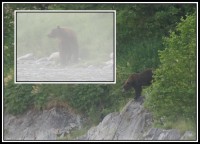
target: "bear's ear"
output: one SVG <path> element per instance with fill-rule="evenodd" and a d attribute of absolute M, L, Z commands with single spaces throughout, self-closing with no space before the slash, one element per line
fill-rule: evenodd
<path fill-rule="evenodd" d="M 57 29 L 60 29 L 60 26 L 57 26 Z"/>

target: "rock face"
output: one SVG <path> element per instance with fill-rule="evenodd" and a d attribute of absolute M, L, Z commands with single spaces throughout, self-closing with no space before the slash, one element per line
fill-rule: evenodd
<path fill-rule="evenodd" d="M 67 109 L 63 108 L 55 108 L 55 107 L 51 109 L 38 112 L 29 110 L 26 114 L 17 117 L 9 115 L 5 115 L 4 118 L 4 140 L 55 140 L 59 138 L 60 137 L 61 138 L 66 134 L 70 133 L 71 130 L 75 128 L 81 128 L 81 119 L 79 115 L 72 114 L 71 112 L 67 111 Z"/>
<path fill-rule="evenodd" d="M 166 130 L 154 128 L 152 128 L 147 132 L 148 133 L 144 135 L 144 139 L 147 140 L 179 140 L 181 138 L 180 134 L 176 129 Z"/>
<path fill-rule="evenodd" d="M 156 128 L 152 128 L 152 117 L 150 113 L 146 110 L 145 110 L 141 104 L 143 100 L 141 98 L 139 102 L 135 102 L 134 100 L 129 101 L 122 111 L 120 112 L 116 112 L 108 114 L 98 126 L 94 127 L 91 128 L 85 135 L 78 138 L 78 140 L 180 140 L 184 139 L 186 134 L 181 137 L 180 133 L 176 130 L 175 129 L 167 130 L 160 129 Z M 187 136 L 189 135 L 188 133 Z M 192 136 L 191 134 L 190 137 Z"/>
<path fill-rule="evenodd" d="M 129 101 L 126 105 L 121 112 L 114 112 L 109 114 L 105 117 L 101 123 L 95 127 L 90 128 L 86 134 L 75 139 L 79 141 L 84 140 L 143 140 L 147 141 L 166 140 L 195 140 L 195 136 L 191 131 L 187 131 L 182 135 L 178 130 L 174 129 L 166 130 L 152 127 L 152 118 L 151 113 L 144 109 L 143 104 L 143 98 L 141 97 L 137 102 L 133 100 Z M 57 108 L 53 108 L 49 110 L 39 111 L 41 112 L 30 110 L 25 114 L 17 117 L 10 115 L 4 115 L 4 140 L 56 140 L 62 138 L 68 134 L 74 129 L 81 129 L 82 125 L 82 118 L 78 115 L 71 112 L 65 108 Z"/>

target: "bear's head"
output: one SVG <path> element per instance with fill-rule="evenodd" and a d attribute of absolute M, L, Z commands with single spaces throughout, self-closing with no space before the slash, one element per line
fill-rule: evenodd
<path fill-rule="evenodd" d="M 53 29 L 48 35 L 49 38 L 63 38 L 61 37 L 65 36 L 65 31 L 63 30 L 64 29 L 59 26 L 56 27 L 58 28 Z"/>
<path fill-rule="evenodd" d="M 137 83 L 137 76 L 138 78 L 137 74 L 133 74 L 130 76 L 129 77 L 124 83 L 122 92 L 123 91 L 124 92 L 130 90 L 133 86 L 134 88 L 136 81 Z"/>

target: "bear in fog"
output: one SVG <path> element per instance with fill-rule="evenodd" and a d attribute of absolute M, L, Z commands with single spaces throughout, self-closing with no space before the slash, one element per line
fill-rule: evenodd
<path fill-rule="evenodd" d="M 57 28 L 52 29 L 50 33 L 48 35 L 49 38 L 54 38 L 59 40 L 58 48 L 59 52 L 60 61 L 61 65 L 65 65 L 64 66 L 71 63 L 78 62 L 79 56 L 79 49 L 77 37 L 76 33 L 72 30 L 71 29 L 58 26 L 57 27 Z"/>

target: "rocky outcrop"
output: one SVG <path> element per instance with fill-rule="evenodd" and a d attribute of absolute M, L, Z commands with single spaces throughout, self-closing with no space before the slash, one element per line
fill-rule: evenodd
<path fill-rule="evenodd" d="M 78 138 L 76 139 L 81 140 L 181 140 L 185 139 L 185 135 L 181 136 L 181 135 L 178 130 L 174 129 L 167 130 L 155 128 L 152 128 L 152 118 L 151 113 L 144 109 L 143 105 L 141 105 L 143 99 L 140 99 L 138 103 L 133 100 L 129 101 L 122 111 L 120 112 L 116 112 L 108 114 L 98 126 L 94 127 L 91 128 L 85 135 Z M 188 134 L 187 135 L 187 136 L 192 137 L 192 133 Z"/>
<path fill-rule="evenodd" d="M 141 96 L 137 102 L 133 100 L 129 101 L 123 109 L 119 112 L 114 112 L 109 114 L 95 127 L 90 128 L 86 134 L 75 139 L 79 141 L 86 140 L 143 140 L 147 141 L 168 140 L 195 140 L 195 135 L 190 131 L 186 131 L 185 133 L 181 134 L 178 130 L 174 129 L 164 130 L 166 129 L 154 128 L 152 126 L 152 117 L 151 113 L 146 110 L 142 104 L 144 100 Z M 26 114 L 19 116 L 14 116 L 6 114 L 4 116 L 4 140 L 56 140 L 61 139 L 65 140 L 66 136 L 70 135 L 72 130 L 81 130 L 83 121 L 83 118 L 76 114 L 65 108 L 57 108 L 55 107 L 49 110 L 37 111 L 30 110 Z"/>
<path fill-rule="evenodd" d="M 56 140 L 63 137 L 67 134 L 70 133 L 71 130 L 76 129 L 81 129 L 82 124 L 81 123 L 81 117 L 78 115 L 72 113 L 65 108 L 57 108 L 55 107 L 49 110 L 37 111 L 29 110 L 26 114 L 19 116 L 14 116 L 6 114 L 4 117 L 4 140 Z"/>

